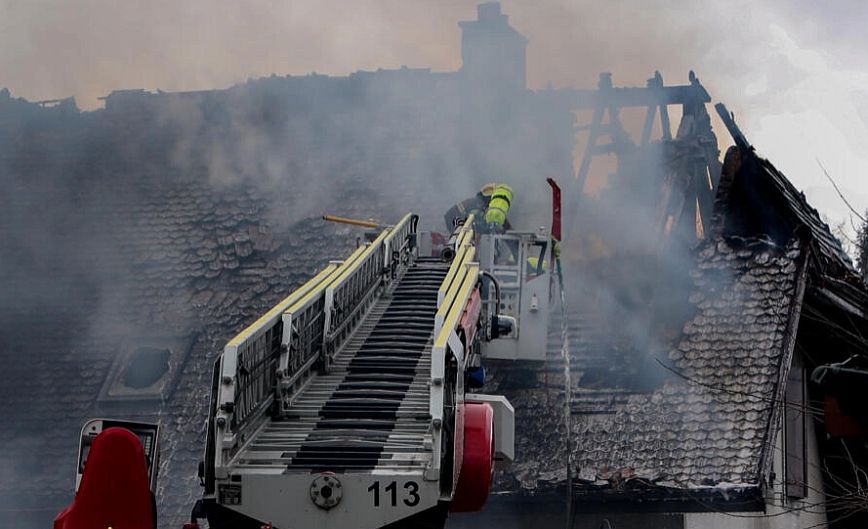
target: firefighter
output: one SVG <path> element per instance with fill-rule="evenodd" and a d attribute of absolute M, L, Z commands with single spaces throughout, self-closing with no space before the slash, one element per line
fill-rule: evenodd
<path fill-rule="evenodd" d="M 511 187 L 505 184 L 489 184 L 493 186 L 485 215 L 485 222 L 489 233 L 502 233 L 510 228 L 507 217 L 513 197 L 513 191 Z"/>
<path fill-rule="evenodd" d="M 513 197 L 513 190 L 509 185 L 491 182 L 483 186 L 476 195 L 457 204 L 448 210 L 445 216 L 446 225 L 448 230 L 453 231 L 458 221 L 467 217 L 472 213 L 476 219 L 474 229 L 481 233 L 502 233 L 510 228 L 507 217 Z"/>

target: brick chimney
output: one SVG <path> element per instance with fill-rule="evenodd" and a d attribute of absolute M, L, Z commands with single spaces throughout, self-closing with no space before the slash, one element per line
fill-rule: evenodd
<path fill-rule="evenodd" d="M 486 89 L 506 91 L 526 90 L 526 53 L 527 39 L 509 24 L 507 15 L 502 14 L 499 2 L 487 2 L 477 5 L 477 20 L 458 22 L 462 32 L 462 66 L 460 72 L 467 81 Z"/>

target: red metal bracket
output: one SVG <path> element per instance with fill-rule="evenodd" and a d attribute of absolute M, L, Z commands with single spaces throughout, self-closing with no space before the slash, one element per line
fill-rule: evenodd
<path fill-rule="evenodd" d="M 549 177 L 546 179 L 552 190 L 552 219 L 551 236 L 557 241 L 562 241 L 561 204 L 561 189 L 553 178 Z"/>

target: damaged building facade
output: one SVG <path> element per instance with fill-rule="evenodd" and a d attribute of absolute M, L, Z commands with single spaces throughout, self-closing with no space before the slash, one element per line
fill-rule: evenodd
<path fill-rule="evenodd" d="M 620 88 L 604 73 L 596 89 L 527 90 L 525 40 L 495 3 L 480 4 L 476 20 L 461 22 L 463 67 L 455 73 L 406 68 L 334 76 L 270 76 L 221 90 L 177 93 L 125 90 L 111 92 L 98 112 L 78 112 L 72 99 L 33 104 L 0 91 L 0 173 L 9 192 L 0 197 L 3 291 L 0 319 L 4 364 L 4 452 L 0 459 L 0 521 L 11 527 L 46 527 L 73 495 L 78 430 L 86 419 L 101 416 L 160 421 L 164 434 L 158 503 L 162 527 L 179 527 L 200 491 L 195 472 L 203 451 L 212 362 L 226 340 L 335 257 L 354 247 L 359 231 L 318 221 L 323 212 L 392 222 L 409 208 L 438 230 L 444 210 L 491 180 L 510 182 L 520 194 L 511 214 L 527 227 L 548 223 L 547 175 L 565 184 L 568 227 L 564 249 L 572 387 L 564 392 L 560 320 L 550 329 L 546 364 L 491 364 L 488 386 L 507 395 L 516 407 L 517 461 L 498 481 L 484 513 L 454 517 L 449 526 L 563 526 L 566 515 L 577 528 L 807 527 L 830 520 L 833 527 L 856 527 L 865 500 L 853 470 L 866 462 L 864 417 L 854 410 L 854 394 L 826 378 L 810 382 L 815 369 L 844 363 L 844 369 L 860 369 L 868 296 L 848 257 L 801 194 L 730 123 L 734 146 L 721 161 L 706 106 L 712 99 L 692 72 L 683 86 L 666 86 L 658 73 L 643 87 Z M 644 119 L 631 123 L 624 109 L 641 109 Z M 615 169 L 600 170 L 597 159 L 615 159 Z M 680 108 L 678 123 L 669 123 L 672 104 Z"/>

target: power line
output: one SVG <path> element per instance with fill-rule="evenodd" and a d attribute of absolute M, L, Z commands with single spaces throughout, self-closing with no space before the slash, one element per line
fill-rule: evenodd
<path fill-rule="evenodd" d="M 681 378 L 693 384 L 711 389 L 715 391 L 748 397 L 754 399 L 767 402 L 770 405 L 762 410 L 765 411 L 771 410 L 773 406 L 780 405 L 809 414 L 817 418 L 821 418 L 824 413 L 823 409 L 806 404 L 800 405 L 786 401 L 752 392 L 738 390 L 722 387 L 719 385 L 701 381 L 686 374 L 674 367 L 664 363 L 659 359 L 654 359 L 663 368 Z"/>
<path fill-rule="evenodd" d="M 826 177 L 830 182 L 841 199 L 851 212 L 864 223 L 868 222 L 865 217 L 864 217 L 859 213 L 856 210 L 849 202 L 845 197 L 839 188 L 836 183 L 829 174 L 818 158 L 815 159 Z"/>

